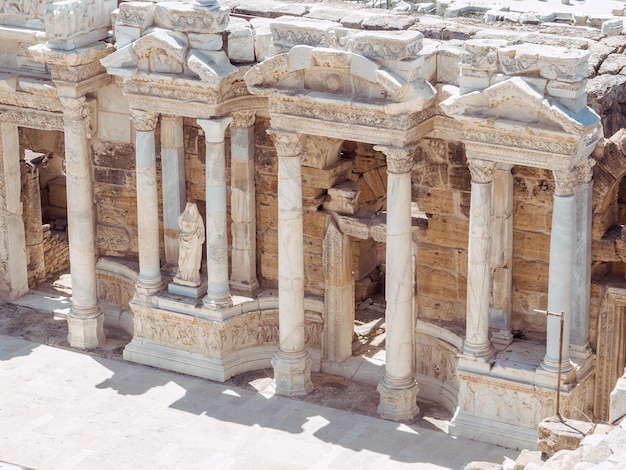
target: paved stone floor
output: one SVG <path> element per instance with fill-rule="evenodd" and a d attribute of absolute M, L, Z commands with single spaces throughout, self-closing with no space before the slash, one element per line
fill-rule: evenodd
<path fill-rule="evenodd" d="M 459 469 L 476 460 L 504 463 L 510 468 L 518 452 L 491 445 L 451 437 L 444 433 L 355 414 L 291 399 L 263 394 L 241 388 L 31 342 L 0 334 L 0 462 L 0 469 L 13 468 L 9 464 L 38 469 L 208 468 L 231 469 L 365 469 L 370 468 Z"/>

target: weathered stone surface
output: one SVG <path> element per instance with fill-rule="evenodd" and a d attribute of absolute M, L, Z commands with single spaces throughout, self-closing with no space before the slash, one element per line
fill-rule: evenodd
<path fill-rule="evenodd" d="M 548 418 L 540 423 L 538 429 L 538 444 L 541 451 L 551 457 L 557 452 L 565 449 L 570 450 L 574 450 L 578 448 L 585 437 L 593 432 L 595 424 L 578 421 L 568 421 L 562 422 L 555 418 Z"/>

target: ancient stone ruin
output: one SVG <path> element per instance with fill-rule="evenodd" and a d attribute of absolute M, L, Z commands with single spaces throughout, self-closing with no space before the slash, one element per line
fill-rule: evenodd
<path fill-rule="evenodd" d="M 452 434 L 512 447 L 537 448 L 537 424 L 555 414 L 557 382 L 560 386 L 560 413 L 569 418 L 613 422 L 626 415 L 626 230 L 626 115 L 626 37 L 614 19 L 511 21 L 490 9 L 481 20 L 464 21 L 416 12 L 374 11 L 340 3 L 279 3 L 236 0 L 158 1 L 35 0 L 3 3 L 0 13 L 0 296 L 6 302 L 18 299 L 54 272 L 71 267 L 73 303 L 68 318 L 70 346 L 88 350 L 106 341 L 103 325 L 121 311 L 127 320 L 117 323 L 133 335 L 124 352 L 124 359 L 219 381 L 254 369 L 273 368 L 277 393 L 292 396 L 312 391 L 311 371 L 323 371 L 378 385 L 380 417 L 400 421 L 418 415 L 417 397 L 437 402 L 453 412 Z M 353 355 L 355 310 L 376 295 L 385 300 L 385 345 L 380 356 Z"/>

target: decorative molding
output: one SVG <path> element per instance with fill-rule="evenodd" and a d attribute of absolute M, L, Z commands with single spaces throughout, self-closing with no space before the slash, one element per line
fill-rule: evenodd
<path fill-rule="evenodd" d="M 132 120 L 137 131 L 145 132 L 154 131 L 158 122 L 159 114 L 151 112 L 137 110 L 132 108 L 130 111 Z"/>
<path fill-rule="evenodd" d="M 476 159 L 468 159 L 468 165 L 471 175 L 473 183 L 489 183 L 493 181 L 497 163 L 495 162 L 488 161 Z"/>
<path fill-rule="evenodd" d="M 278 157 L 300 157 L 303 150 L 303 139 L 301 134 L 282 131 L 283 130 L 269 129 L 266 132 L 270 135 L 273 140 L 277 150 Z"/>
<path fill-rule="evenodd" d="M 577 178 L 577 182 L 581 184 L 585 184 L 590 182 L 593 177 L 593 168 L 596 164 L 596 162 L 593 158 L 589 158 L 589 159 L 583 162 L 577 166 L 578 173 Z"/>
<path fill-rule="evenodd" d="M 555 195 L 563 197 L 572 196 L 575 190 L 575 186 L 577 182 L 577 174 L 576 170 L 554 170 L 553 172 L 555 180 L 556 187 L 555 188 Z"/>
<path fill-rule="evenodd" d="M 17 125 L 23 127 L 46 130 L 63 131 L 65 126 L 63 114 L 28 108 L 7 108 L 0 105 L 0 122 L 5 122 Z"/>
<path fill-rule="evenodd" d="M 256 118 L 256 111 L 238 111 L 232 113 L 233 120 L 231 126 L 243 128 L 248 128 L 253 126 L 255 122 Z"/>
<path fill-rule="evenodd" d="M 504 131 L 471 129 L 465 128 L 463 134 L 463 140 L 524 149 L 535 150 L 552 153 L 567 155 L 572 155 L 578 150 L 578 143 L 573 140 L 569 142 L 561 140 L 543 138 L 526 133 L 517 133 Z M 520 163 L 523 163 L 523 154 L 520 154 Z"/>

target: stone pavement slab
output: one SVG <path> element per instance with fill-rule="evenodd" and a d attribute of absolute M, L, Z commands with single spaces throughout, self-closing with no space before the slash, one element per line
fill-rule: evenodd
<path fill-rule="evenodd" d="M 240 388 L 160 370 L 33 343 L 0 334 L 0 461 L 34 469 L 216 468 L 223 469 L 324 469 L 369 468 L 458 469 L 475 460 L 512 464 L 518 452 L 495 446 L 449 436 L 443 433 L 346 412 L 282 397 L 265 395 Z"/>

